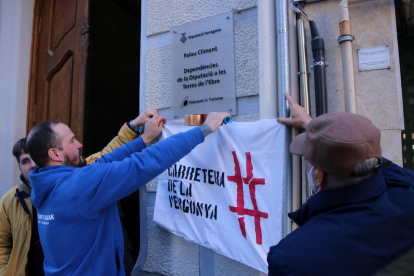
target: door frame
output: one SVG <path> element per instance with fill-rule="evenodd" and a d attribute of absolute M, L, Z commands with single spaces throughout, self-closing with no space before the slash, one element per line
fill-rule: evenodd
<path fill-rule="evenodd" d="M 33 17 L 32 32 L 32 38 L 30 60 L 30 69 L 28 91 L 27 117 L 26 124 L 26 136 L 28 135 L 31 129 L 34 125 L 35 119 L 35 96 L 37 76 L 38 58 L 38 54 L 39 38 L 41 23 L 40 19 L 41 11 L 43 0 L 35 0 L 34 7 Z"/>

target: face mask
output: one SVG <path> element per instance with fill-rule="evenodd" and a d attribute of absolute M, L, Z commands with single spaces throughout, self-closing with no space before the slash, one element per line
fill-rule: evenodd
<path fill-rule="evenodd" d="M 314 166 L 309 163 L 307 163 L 311 166 L 312 166 L 310 170 L 307 174 L 308 179 L 310 188 L 316 193 L 319 192 L 320 188 L 320 187 L 318 188 L 315 183 L 312 175 L 312 172 L 314 168 Z"/>

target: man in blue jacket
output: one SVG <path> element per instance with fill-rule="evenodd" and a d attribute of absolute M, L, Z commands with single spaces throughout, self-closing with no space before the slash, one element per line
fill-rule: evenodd
<path fill-rule="evenodd" d="M 269 275 L 414 275 L 414 266 L 411 262 L 414 258 L 414 172 L 402 168 L 381 157 L 380 132 L 366 117 L 348 113 L 334 113 L 322 115 L 312 120 L 302 107 L 296 104 L 290 96 L 286 94 L 291 110 L 291 118 L 278 118 L 281 123 L 306 129 L 306 133 L 298 135 L 292 142 L 290 146 L 291 153 L 305 157 L 305 167 L 311 187 L 316 194 L 310 197 L 306 203 L 298 210 L 289 214 L 290 218 L 297 223 L 300 227 L 280 241 L 276 246 L 271 247 L 268 255 Z"/>
<path fill-rule="evenodd" d="M 85 162 L 80 153 L 82 146 L 76 139 L 69 127 L 57 121 L 49 121 L 36 125 L 27 136 L 30 156 L 39 167 L 32 171 L 29 176 L 32 187 L 32 203 L 38 210 L 38 217 L 39 232 L 45 257 L 44 268 L 46 275 L 125 275 L 123 264 L 124 243 L 116 202 L 135 191 L 178 161 L 204 140 L 205 135 L 218 129 L 227 113 L 210 113 L 204 125 L 173 136 L 146 148 L 146 144 L 160 134 L 165 118 L 156 114 L 145 125 L 145 131 L 143 135 L 97 160 L 93 165 L 85 166 Z"/>

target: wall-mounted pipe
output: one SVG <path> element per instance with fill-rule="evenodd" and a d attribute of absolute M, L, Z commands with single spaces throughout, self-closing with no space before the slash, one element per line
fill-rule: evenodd
<path fill-rule="evenodd" d="M 313 56 L 313 62 L 312 66 L 314 73 L 315 96 L 316 116 L 319 116 L 327 112 L 326 89 L 326 68 L 327 64 L 325 60 L 325 47 L 323 38 L 319 36 L 318 30 L 314 21 L 310 19 L 309 23 L 311 32 L 312 41 L 311 39 L 311 45 Z"/>
<path fill-rule="evenodd" d="M 299 60 L 300 98 L 300 104 L 304 107 L 308 114 L 311 114 L 310 105 L 309 82 L 306 49 L 306 42 L 305 35 L 304 20 L 299 18 L 297 21 L 298 50 Z M 301 172 L 302 178 L 301 202 L 303 205 L 311 194 L 311 190 L 307 180 L 304 169 L 303 167 Z M 302 165 L 305 159 L 302 156 Z"/>
<path fill-rule="evenodd" d="M 290 94 L 289 53 L 288 36 L 288 14 L 287 10 L 288 4 L 287 0 L 276 0 L 276 18 L 277 40 L 277 68 L 278 82 L 279 116 L 285 118 L 289 117 L 290 113 L 289 107 L 286 99 L 284 95 L 285 91 Z M 283 237 L 284 237 L 291 232 L 291 223 L 286 215 L 291 209 L 291 155 L 289 150 L 289 146 L 291 142 L 291 133 L 289 128 L 285 133 L 284 164 L 284 206 L 282 232 Z"/>
<path fill-rule="evenodd" d="M 303 20 L 299 18 L 297 21 L 298 46 L 299 64 L 300 91 L 300 104 L 304 107 L 308 114 L 310 114 L 310 103 L 308 75 L 307 63 L 306 46 L 305 33 L 304 24 Z"/>
<path fill-rule="evenodd" d="M 275 7 L 275 2 L 272 0 L 267 0 L 265 1 L 258 1 L 258 32 L 259 62 L 259 95 L 260 117 L 262 119 L 273 119 L 277 117 L 277 90 L 276 53 L 276 30 Z"/>
<path fill-rule="evenodd" d="M 351 29 L 349 15 L 348 5 L 353 4 L 370 1 L 372 0 L 342 0 L 339 6 L 339 21 L 340 35 L 337 41 L 341 44 L 342 59 L 343 71 L 344 87 L 345 105 L 345 112 L 356 113 L 356 97 L 354 77 L 353 67 L 352 46 L 352 41 L 355 40 L 355 36 L 351 35 Z"/>
<path fill-rule="evenodd" d="M 288 28 L 289 46 L 289 50 L 290 88 L 292 97 L 296 102 L 300 102 L 299 84 L 298 67 L 298 49 L 296 19 L 296 14 L 292 9 L 288 8 Z M 301 161 L 301 157 L 293 155 L 292 158 L 292 179 L 291 183 L 292 188 L 291 197 L 291 210 L 295 211 L 300 208 L 301 204 Z M 291 128 L 291 136 L 293 140 L 301 131 L 297 128 Z M 294 231 L 298 227 L 297 224 L 292 221 L 291 230 Z"/>
<path fill-rule="evenodd" d="M 289 58 L 288 35 L 288 29 L 287 6 L 287 0 L 276 0 L 276 17 L 277 39 L 277 52 L 278 94 L 279 103 L 278 104 L 280 117 L 289 117 L 290 112 L 288 104 L 284 94 L 286 92 L 290 94 L 289 65 Z"/>
<path fill-rule="evenodd" d="M 345 106 L 345 112 L 356 113 L 356 103 L 355 88 L 353 67 L 352 48 L 352 42 L 355 38 L 351 34 L 348 5 L 348 0 L 342 0 L 339 6 L 339 20 L 340 36 L 337 42 L 341 44 L 343 75 L 344 86 Z"/>

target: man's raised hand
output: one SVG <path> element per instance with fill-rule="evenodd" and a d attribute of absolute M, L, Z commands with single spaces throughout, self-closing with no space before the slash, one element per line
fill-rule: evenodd
<path fill-rule="evenodd" d="M 217 130 L 222 124 L 225 117 L 230 117 L 230 115 L 226 112 L 212 112 L 210 113 L 209 113 L 204 123 L 204 124 L 209 125 L 212 131 L 213 132 Z"/>
<path fill-rule="evenodd" d="M 161 133 L 164 124 L 166 120 L 165 117 L 161 116 L 157 115 L 155 115 L 151 118 L 145 123 L 145 127 L 144 134 L 141 136 L 145 144 L 151 141 Z"/>
<path fill-rule="evenodd" d="M 291 113 L 289 118 L 285 118 L 281 117 L 277 118 L 277 121 L 280 123 L 299 128 L 304 128 L 305 130 L 308 124 L 312 119 L 303 107 L 296 103 L 291 96 L 287 93 L 285 93 L 285 97 L 287 98 L 290 108 Z"/>
<path fill-rule="evenodd" d="M 157 110 L 152 109 L 148 109 L 146 110 L 136 118 L 132 121 L 132 123 L 134 126 L 139 127 L 142 125 L 143 125 L 148 122 L 149 119 L 158 114 Z"/>

